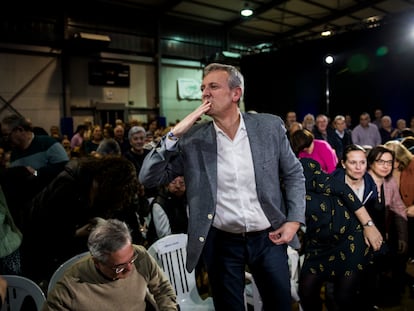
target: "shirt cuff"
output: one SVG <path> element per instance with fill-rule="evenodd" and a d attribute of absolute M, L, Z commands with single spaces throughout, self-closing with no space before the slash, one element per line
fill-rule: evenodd
<path fill-rule="evenodd" d="M 169 139 L 167 136 L 165 139 L 165 144 L 166 150 L 171 151 L 175 151 L 177 148 L 176 144 L 177 146 L 178 139 L 174 140 Z"/>

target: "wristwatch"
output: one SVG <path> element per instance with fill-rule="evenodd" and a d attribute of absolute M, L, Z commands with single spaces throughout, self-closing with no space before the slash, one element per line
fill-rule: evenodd
<path fill-rule="evenodd" d="M 173 134 L 172 130 L 170 130 L 167 135 L 167 138 L 171 140 L 174 140 L 175 141 L 179 139 Z"/>
<path fill-rule="evenodd" d="M 366 224 L 362 225 L 365 227 L 370 227 L 375 225 L 373 221 L 372 220 L 368 220 Z"/>

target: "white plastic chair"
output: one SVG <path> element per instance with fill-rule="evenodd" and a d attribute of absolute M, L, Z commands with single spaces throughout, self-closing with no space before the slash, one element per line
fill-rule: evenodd
<path fill-rule="evenodd" d="M 48 293 L 52 290 L 56 283 L 64 274 L 67 269 L 82 258 L 89 254 L 89 250 L 85 252 L 81 253 L 74 256 L 66 261 L 57 268 L 53 274 L 49 282 L 48 287 Z"/>
<path fill-rule="evenodd" d="M 290 273 L 290 282 L 291 294 L 293 302 L 298 303 L 299 309 L 300 311 L 304 311 L 303 310 L 300 304 L 300 298 L 298 294 L 298 284 L 300 264 L 300 257 L 298 251 L 289 246 L 288 246 L 287 250 L 289 267 Z M 245 294 L 246 304 L 253 306 L 254 311 L 263 311 L 263 306 L 259 292 L 254 280 L 253 276 L 249 272 L 245 272 L 246 279 L 250 282 L 246 285 Z"/>
<path fill-rule="evenodd" d="M 3 275 L 4 279 L 6 280 L 8 285 L 7 290 L 7 294 L 6 299 L 1 311 L 20 311 L 24 300 L 27 296 L 31 296 L 33 299 L 37 308 L 37 310 L 41 310 L 46 298 L 42 290 L 36 283 L 29 279 L 25 277 L 16 275 Z"/>
<path fill-rule="evenodd" d="M 263 309 L 263 304 L 257 287 L 253 277 L 251 273 L 249 272 L 245 272 L 245 277 L 248 282 L 247 283 L 245 287 L 245 294 L 246 310 L 248 310 L 248 305 L 253 306 L 253 310 L 256 311 L 262 311 Z"/>
<path fill-rule="evenodd" d="M 213 311 L 214 309 L 212 298 L 208 297 L 203 300 L 200 296 L 196 284 L 195 272 L 188 273 L 185 267 L 186 259 L 187 234 L 171 234 L 156 241 L 149 247 L 148 251 L 156 260 L 167 276 L 174 288 L 177 296 L 177 300 L 181 311 L 185 311 L 208 310 Z"/>

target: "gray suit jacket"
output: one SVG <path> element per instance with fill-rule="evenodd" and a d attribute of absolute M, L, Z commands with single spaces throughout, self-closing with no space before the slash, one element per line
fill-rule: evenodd
<path fill-rule="evenodd" d="M 208 233 L 214 218 L 217 196 L 217 152 L 216 133 L 212 122 L 207 122 L 194 125 L 178 142 L 176 151 L 167 151 L 165 145 L 165 137 L 161 140 L 160 144 L 147 155 L 139 174 L 139 179 L 147 188 L 171 182 L 177 175 L 183 175 L 185 179 L 189 211 L 188 240 L 186 266 L 189 272 L 194 269 L 199 259 Z M 277 230 L 285 221 L 295 221 L 305 224 L 305 182 L 302 166 L 292 151 L 285 132 L 285 128 L 281 118 L 270 114 L 256 114 L 242 113 L 250 142 L 256 179 L 256 186 L 258 198 L 262 208 L 273 228 Z M 298 247 L 298 240 L 294 239 L 293 247 Z M 284 198 L 281 189 L 281 181 L 285 190 Z"/>

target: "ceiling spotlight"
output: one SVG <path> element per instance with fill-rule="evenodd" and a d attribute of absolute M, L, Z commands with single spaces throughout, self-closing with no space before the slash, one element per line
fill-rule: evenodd
<path fill-rule="evenodd" d="M 327 65 L 331 65 L 334 61 L 334 57 L 331 55 L 327 55 L 324 60 Z"/>
<path fill-rule="evenodd" d="M 244 7 L 240 12 L 240 14 L 245 17 L 248 17 L 252 15 L 253 14 L 253 10 L 249 7 L 248 2 L 247 4 L 246 2 Z"/>
<path fill-rule="evenodd" d="M 372 16 L 363 20 L 368 28 L 372 28 L 379 27 L 381 25 L 381 21 L 383 17 L 381 16 Z"/>
<path fill-rule="evenodd" d="M 326 30 L 322 32 L 321 33 L 322 38 L 323 37 L 327 37 L 332 35 L 332 31 L 330 30 Z"/>

